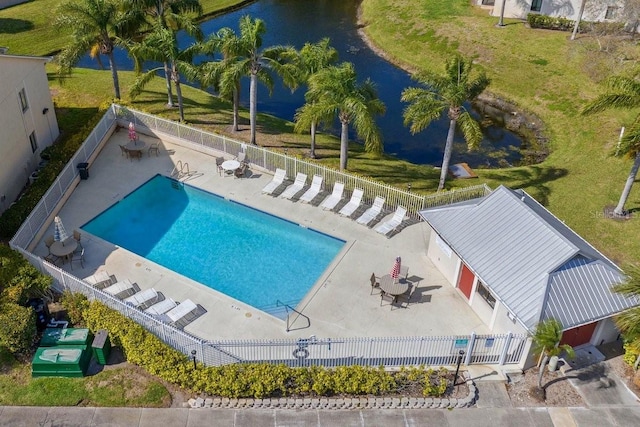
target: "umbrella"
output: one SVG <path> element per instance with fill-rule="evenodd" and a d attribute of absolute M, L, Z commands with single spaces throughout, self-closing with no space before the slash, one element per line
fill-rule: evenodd
<path fill-rule="evenodd" d="M 54 240 L 57 241 L 63 242 L 69 237 L 65 229 L 61 219 L 58 215 L 54 219 Z"/>
<path fill-rule="evenodd" d="M 401 263 L 401 257 L 397 256 L 390 274 L 393 279 L 398 279 L 399 275 L 400 275 Z"/>
<path fill-rule="evenodd" d="M 134 124 L 131 121 L 129 124 L 129 139 L 135 143 L 137 140 L 137 136 Z"/>

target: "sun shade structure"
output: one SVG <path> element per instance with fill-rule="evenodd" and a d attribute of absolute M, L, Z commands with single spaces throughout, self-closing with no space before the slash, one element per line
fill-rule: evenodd
<path fill-rule="evenodd" d="M 401 257 L 397 256 L 394 263 L 390 274 L 393 279 L 398 279 L 400 275 L 401 265 Z"/>
<path fill-rule="evenodd" d="M 54 240 L 57 241 L 64 242 L 69 236 L 66 231 L 61 219 L 58 215 L 54 219 Z"/>

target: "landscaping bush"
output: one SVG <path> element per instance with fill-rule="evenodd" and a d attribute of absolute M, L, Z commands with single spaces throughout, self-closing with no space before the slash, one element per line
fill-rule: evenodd
<path fill-rule="evenodd" d="M 13 354 L 24 354 L 30 349 L 35 337 L 36 333 L 35 312 L 29 307 L 24 307 L 14 303 L 5 303 L 0 306 L 0 346 L 5 348 Z"/>
<path fill-rule="evenodd" d="M 89 307 L 89 302 L 86 296 L 80 293 L 74 293 L 65 289 L 62 295 L 60 301 L 67 314 L 69 322 L 75 327 L 80 327 L 85 326 L 84 319 L 84 313 Z"/>
<path fill-rule="evenodd" d="M 554 17 L 538 14 L 530 14 L 527 15 L 527 22 L 531 28 L 536 28 L 566 31 L 573 31 L 575 21 L 562 17 Z M 579 26 L 579 32 L 585 32 L 587 25 L 585 22 L 581 22 Z"/>

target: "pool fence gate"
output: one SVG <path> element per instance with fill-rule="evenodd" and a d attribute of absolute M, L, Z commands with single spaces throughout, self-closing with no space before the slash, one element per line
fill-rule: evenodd
<path fill-rule="evenodd" d="M 222 152 L 234 156 L 243 150 L 251 164 L 273 172 L 277 168 L 284 168 L 291 177 L 299 172 L 324 176 L 325 185 L 332 186 L 335 181 L 343 182 L 346 189 L 363 188 L 367 199 L 373 200 L 377 195 L 384 195 L 391 206 L 401 205 L 407 208 L 408 214 L 417 220 L 419 210 L 485 196 L 491 191 L 488 186 L 482 185 L 424 196 L 401 190 L 374 180 L 356 176 L 265 149 L 113 104 L 104 115 L 65 167 L 10 241 L 11 248 L 21 253 L 32 265 L 53 278 L 53 287 L 60 292 L 66 290 L 83 294 L 91 300 L 97 300 L 140 324 L 167 344 L 186 355 L 196 351 L 196 358 L 205 365 L 214 366 L 236 363 L 280 363 L 292 366 L 309 366 L 318 365 L 329 367 L 349 365 L 399 367 L 413 365 L 445 366 L 455 364 L 461 355 L 465 364 L 520 364 L 524 361 L 528 338 L 525 334 L 517 334 L 437 336 L 323 338 L 313 336 L 301 339 L 224 340 L 214 341 L 203 340 L 152 316 L 98 289 L 31 252 L 46 231 L 47 227 L 80 180 L 79 163 L 91 163 L 114 131 L 133 122 L 137 131 L 164 139 L 171 137 L 172 142 L 214 156 Z"/>

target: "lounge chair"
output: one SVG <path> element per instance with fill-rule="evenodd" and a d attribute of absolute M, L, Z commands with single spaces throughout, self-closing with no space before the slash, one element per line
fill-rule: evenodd
<path fill-rule="evenodd" d="M 178 304 L 171 298 L 168 298 L 163 300 L 156 303 L 144 310 L 145 313 L 158 316 L 163 314 L 175 308 Z"/>
<path fill-rule="evenodd" d="M 106 271 L 102 270 L 103 271 L 96 272 L 94 275 L 84 278 L 84 280 L 93 286 L 98 289 L 103 289 L 118 282 L 115 275 L 109 275 Z"/>
<path fill-rule="evenodd" d="M 360 224 L 367 225 L 378 216 L 381 212 L 385 202 L 385 198 L 377 196 L 374 201 L 373 205 L 362 214 L 356 221 Z"/>
<path fill-rule="evenodd" d="M 294 183 L 287 187 L 280 196 L 282 198 L 290 199 L 303 190 L 305 183 L 306 183 L 307 175 L 299 172 L 296 176 Z"/>
<path fill-rule="evenodd" d="M 358 208 L 360 206 L 363 195 L 363 190 L 356 187 L 353 191 L 351 198 L 347 204 L 338 212 L 342 216 L 350 217 Z"/>
<path fill-rule="evenodd" d="M 158 299 L 158 292 L 153 288 L 151 288 L 135 294 L 123 300 L 125 301 L 123 302 L 131 304 L 141 309 L 144 309 L 156 303 Z"/>
<path fill-rule="evenodd" d="M 323 179 L 323 177 L 319 175 L 314 175 L 310 188 L 301 196 L 299 200 L 304 203 L 309 203 L 320 193 Z"/>
<path fill-rule="evenodd" d="M 273 178 L 262 190 L 262 194 L 272 194 L 278 187 L 282 185 L 286 177 L 286 171 L 283 169 L 277 168 Z"/>
<path fill-rule="evenodd" d="M 165 313 L 164 316 L 174 325 L 178 327 L 183 327 L 188 323 L 195 319 L 198 306 L 194 302 L 189 299 L 182 302 L 176 307 Z"/>
<path fill-rule="evenodd" d="M 375 227 L 375 231 L 379 233 L 387 236 L 393 231 L 401 224 L 405 217 L 407 212 L 406 207 L 398 206 L 392 218 L 382 223 Z"/>
<path fill-rule="evenodd" d="M 342 198 L 342 194 L 344 190 L 344 184 L 341 182 L 335 182 L 333 189 L 332 194 L 323 200 L 323 201 L 320 205 L 321 208 L 325 210 L 330 210 L 334 209 L 337 204 L 339 203 Z"/>
<path fill-rule="evenodd" d="M 127 278 L 121 281 L 107 287 L 103 289 L 103 291 L 112 295 L 119 298 L 125 298 L 134 294 L 136 290 L 133 283 L 131 283 Z"/>
<path fill-rule="evenodd" d="M 245 163 L 241 163 L 239 167 L 234 171 L 234 176 L 237 178 L 243 178 L 245 175 L 247 168 L 248 170 L 248 165 Z"/>

